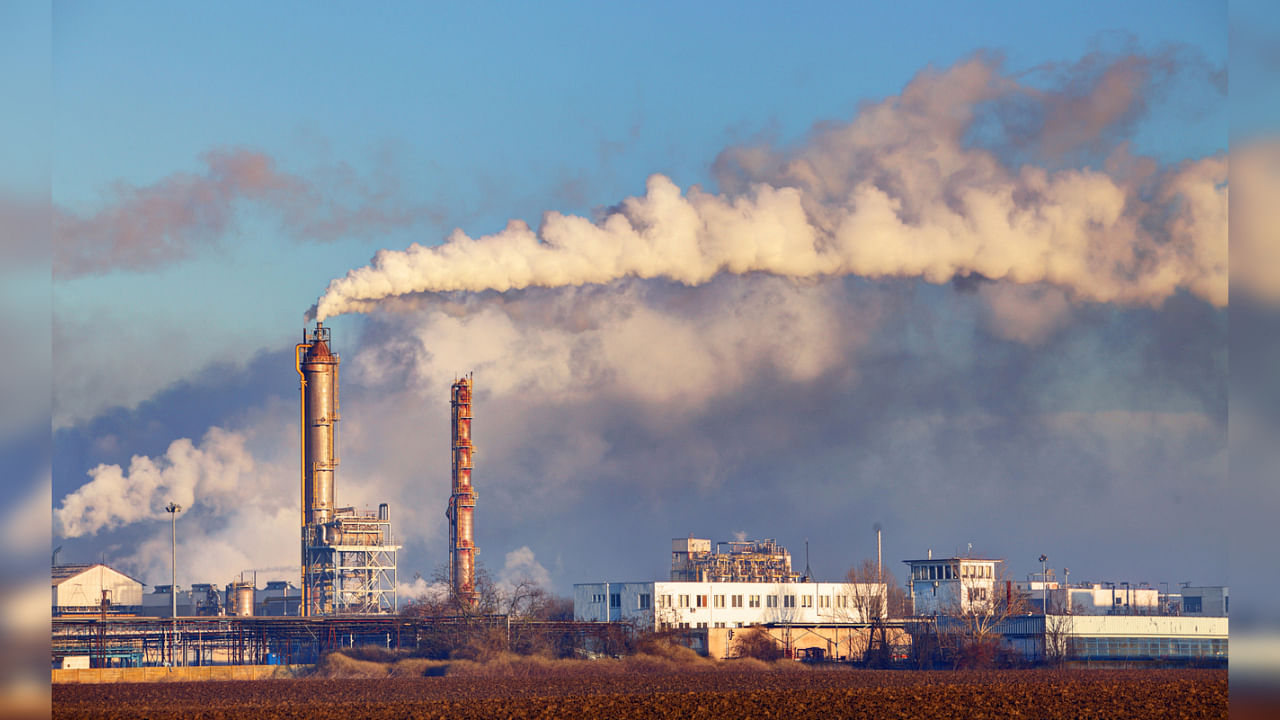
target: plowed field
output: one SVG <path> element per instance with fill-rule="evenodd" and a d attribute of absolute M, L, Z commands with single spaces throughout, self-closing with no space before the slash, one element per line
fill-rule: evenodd
<path fill-rule="evenodd" d="M 429 677 L 372 679 L 308 679 L 257 681 L 53 686 L 54 718 L 380 718 L 619 718 L 976 718 L 1223 718 L 1227 716 L 1227 673 L 1217 670 L 909 672 L 834 670 L 689 672 L 681 674 L 520 677 Z"/>

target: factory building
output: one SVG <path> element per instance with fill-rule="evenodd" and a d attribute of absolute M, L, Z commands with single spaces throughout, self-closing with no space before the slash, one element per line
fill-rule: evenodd
<path fill-rule="evenodd" d="M 52 612 L 54 616 L 74 614 L 101 613 L 106 605 L 108 612 L 135 612 L 143 603 L 143 583 L 104 564 L 103 563 L 56 565 L 52 567 Z"/>
<path fill-rule="evenodd" d="M 710 539 L 699 539 L 691 537 L 673 539 L 670 581 L 719 582 L 762 582 L 781 583 L 798 581 L 800 575 L 792 570 L 790 553 L 771 539 L 756 541 L 731 541 L 717 543 L 713 553 Z M 729 552 L 722 552 L 722 548 L 727 546 Z"/>
<path fill-rule="evenodd" d="M 351 507 L 336 507 L 335 474 L 340 461 L 336 454 L 336 426 L 340 418 L 339 389 L 339 356 L 331 351 L 330 329 L 317 322 L 313 331 L 303 334 L 303 341 L 295 346 L 295 367 L 300 379 L 302 530 L 302 585 L 301 607 L 304 615 L 385 613 L 397 611 L 397 550 L 392 533 L 389 504 L 380 504 L 378 511 L 361 511 Z"/>
<path fill-rule="evenodd" d="M 764 624 L 806 625 L 868 623 L 867 608 L 873 604 L 884 616 L 886 585 L 802 582 L 791 568 L 791 555 L 773 540 L 722 542 L 713 553 L 711 540 L 690 537 L 672 539 L 671 581 L 575 584 L 574 589 L 575 619 L 586 621 L 621 621 L 656 630 L 738 628 Z M 721 552 L 721 546 L 728 546 L 729 552 Z"/>
<path fill-rule="evenodd" d="M 1007 643 L 1029 660 L 1037 661 L 1052 657 L 1072 662 L 1133 663 L 1178 662 L 1225 663 L 1228 657 L 1229 621 L 1227 617 L 1202 617 L 1147 615 L 1024 615 L 1001 622 L 1000 630 Z"/>
<path fill-rule="evenodd" d="M 638 582 L 574 584 L 574 612 L 576 620 L 630 622 L 654 630 L 700 628 L 739 628 L 763 624 L 807 625 L 865 623 L 870 620 L 865 610 L 868 598 L 885 596 L 884 584 L 728 582 L 675 582 L 650 581 Z M 886 604 L 880 601 L 881 617 Z"/>
<path fill-rule="evenodd" d="M 1217 617 L 1224 617 L 1229 615 L 1229 588 L 1225 586 L 1196 586 L 1184 585 L 1179 593 L 1173 597 L 1178 609 L 1179 614 L 1186 616 Z"/>
<path fill-rule="evenodd" d="M 953 609 L 967 609 L 978 604 L 985 604 L 999 599 L 997 588 L 998 567 L 1003 560 L 963 557 L 933 558 L 930 550 L 924 559 L 902 561 L 909 565 L 907 588 L 915 615 L 944 614 Z"/>

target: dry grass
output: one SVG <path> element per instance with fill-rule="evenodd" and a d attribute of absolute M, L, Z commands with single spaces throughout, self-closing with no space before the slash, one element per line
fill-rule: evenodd
<path fill-rule="evenodd" d="M 664 642 L 655 642 L 644 645 L 639 653 L 622 657 L 592 660 L 578 659 L 561 659 L 538 655 L 523 655 L 496 651 L 444 660 L 381 654 L 376 661 L 366 652 L 338 651 L 325 656 L 312 673 L 313 677 L 335 679 L 440 676 L 476 678 L 521 678 L 648 674 L 732 671 L 772 672 L 800 670 L 797 663 L 787 661 L 769 662 L 753 659 L 721 661 L 703 657 L 687 647 Z"/>

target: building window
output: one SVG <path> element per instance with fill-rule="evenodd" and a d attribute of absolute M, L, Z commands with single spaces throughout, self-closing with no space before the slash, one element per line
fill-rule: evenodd
<path fill-rule="evenodd" d="M 1183 610 L 1187 613 L 1202 613 L 1202 597 L 1196 597 L 1184 596 L 1183 601 Z"/>
<path fill-rule="evenodd" d="M 839 608 L 846 608 L 848 601 L 848 596 L 836 596 L 836 606 Z"/>
<path fill-rule="evenodd" d="M 694 598 L 696 598 L 697 607 L 707 607 L 708 595 L 698 595 Z"/>
<path fill-rule="evenodd" d="M 774 595 L 769 595 L 771 596 L 766 596 L 767 602 L 767 607 L 772 608 L 778 607 L 778 596 Z"/>
<path fill-rule="evenodd" d="M 680 622 L 678 626 L 682 629 L 687 629 L 690 627 L 688 622 Z"/>
<path fill-rule="evenodd" d="M 795 606 L 796 596 L 792 595 L 785 595 L 784 598 L 784 608 L 794 608 Z"/>
<path fill-rule="evenodd" d="M 610 596 L 610 608 L 621 608 L 621 593 L 611 593 Z"/>
<path fill-rule="evenodd" d="M 813 607 L 813 596 L 801 596 L 801 606 L 807 608 Z"/>
<path fill-rule="evenodd" d="M 744 605 L 742 604 L 743 596 L 741 595 L 732 595 L 731 598 L 731 606 L 735 608 L 740 608 Z"/>
<path fill-rule="evenodd" d="M 831 601 L 830 596 L 818 596 L 818 606 L 821 608 L 831 608 Z"/>
<path fill-rule="evenodd" d="M 713 598 L 713 607 L 720 608 L 725 607 L 725 595 L 714 595 Z"/>
<path fill-rule="evenodd" d="M 756 608 L 760 607 L 760 595 L 752 595 L 748 597 L 749 607 Z"/>
<path fill-rule="evenodd" d="M 639 609 L 649 609 L 651 606 L 651 594 L 640 594 L 638 597 L 638 605 Z"/>
<path fill-rule="evenodd" d="M 671 601 L 671 595 L 660 595 L 659 598 L 659 607 L 665 608 L 669 608 L 672 606 Z"/>
<path fill-rule="evenodd" d="M 685 608 L 689 607 L 689 595 L 679 595 L 678 598 L 679 608 Z"/>
<path fill-rule="evenodd" d="M 713 624 L 715 628 L 725 628 L 725 623 L 723 622 L 717 622 Z"/>
<path fill-rule="evenodd" d="M 592 599 L 592 604 L 602 604 L 604 601 L 604 596 L 603 592 L 598 594 L 593 594 Z"/>
<path fill-rule="evenodd" d="M 706 622 L 700 622 L 696 624 L 696 627 L 700 629 L 704 629 L 708 626 Z"/>
<path fill-rule="evenodd" d="M 926 579 L 932 580 L 936 579 L 936 570 L 935 566 L 930 565 L 928 568 L 928 578 Z"/>

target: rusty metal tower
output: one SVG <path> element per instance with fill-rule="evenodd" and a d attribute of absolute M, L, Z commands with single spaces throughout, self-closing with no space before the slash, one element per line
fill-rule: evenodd
<path fill-rule="evenodd" d="M 397 610 L 397 545 L 392 534 L 389 506 L 385 503 L 376 511 L 361 511 L 351 507 L 335 507 L 336 424 L 339 420 L 339 357 L 331 351 L 330 330 L 318 322 L 311 333 L 304 331 L 303 342 L 295 346 L 295 367 L 300 377 L 302 594 L 301 607 L 302 615 L 322 615 L 340 613 L 383 613 Z"/>
<path fill-rule="evenodd" d="M 478 597 L 475 581 L 475 554 L 473 517 L 477 497 L 472 485 L 472 466 L 474 451 L 471 438 L 473 378 L 469 375 L 453 383 L 451 390 L 452 440 L 452 492 L 446 512 L 450 528 L 449 574 L 451 590 L 459 601 L 468 605 L 474 605 Z"/>

